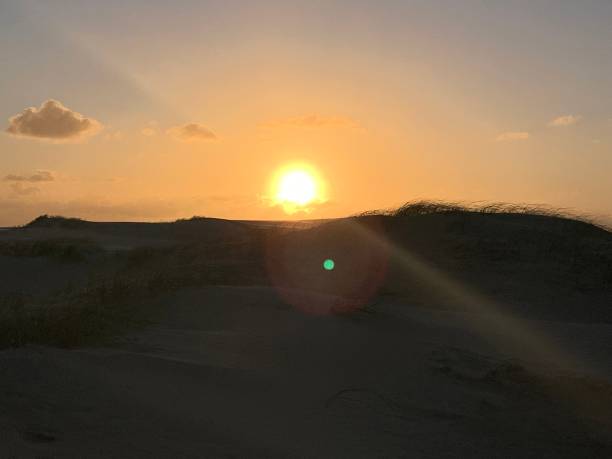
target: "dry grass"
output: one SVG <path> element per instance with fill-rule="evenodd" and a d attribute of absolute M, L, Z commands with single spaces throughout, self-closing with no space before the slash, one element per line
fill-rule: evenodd
<path fill-rule="evenodd" d="M 92 269 L 93 274 L 88 282 L 40 297 L 16 293 L 0 296 L 0 347 L 20 346 L 31 343 L 72 347 L 99 341 L 138 324 L 155 297 L 187 287 L 207 285 L 270 285 L 266 264 L 271 242 L 295 248 L 293 273 L 310 273 L 316 279 L 322 276 L 318 258 L 309 272 L 312 254 L 335 252 L 340 262 L 345 253 L 359 252 L 364 246 L 350 234 L 351 225 L 343 225 L 341 220 L 307 229 L 288 231 L 282 226 L 253 230 L 248 240 L 239 233 L 228 233 L 224 243 L 184 243 L 181 235 L 173 247 L 144 247 L 118 253 L 107 252 L 88 241 L 60 239 L 0 243 L 0 255 L 15 257 L 44 257 L 63 262 L 73 262 Z M 612 238 L 596 224 L 563 210 L 540 206 L 492 203 L 482 204 L 430 201 L 409 202 L 397 209 L 367 212 L 362 216 L 384 216 L 386 234 L 400 247 L 404 247 L 451 274 L 477 282 L 485 292 L 490 286 L 526 304 L 539 299 L 543 302 L 559 301 L 574 294 L 605 303 L 612 293 Z M 391 264 L 383 291 L 416 297 L 419 287 L 412 277 L 404 275 L 399 266 Z M 95 224 L 79 220 L 42 216 L 31 223 L 38 226 Z M 196 218 L 167 225 L 179 225 L 204 219 Z M 424 301 L 430 301 L 430 292 L 424 292 Z M 341 274 L 339 270 L 334 277 L 339 283 Z"/>
<path fill-rule="evenodd" d="M 16 257 L 46 257 L 66 262 L 77 262 L 84 261 L 89 256 L 93 254 L 97 251 L 95 246 L 86 240 L 55 238 L 56 239 L 34 240 L 10 241 L 0 242 L 0 255 Z"/>
<path fill-rule="evenodd" d="M 62 241 L 56 241 L 57 247 L 50 241 L 45 241 L 45 250 L 34 250 L 28 240 L 27 246 L 6 252 L 12 256 L 43 256 L 62 262 L 66 261 L 100 265 L 100 269 L 92 274 L 85 284 L 72 285 L 47 295 L 39 296 L 17 292 L 0 296 L 0 348 L 17 347 L 29 344 L 40 344 L 71 347 L 100 342 L 111 336 L 122 332 L 142 322 L 143 318 L 149 317 L 154 300 L 161 295 L 191 286 L 264 283 L 265 274 L 259 264 L 248 261 L 252 258 L 252 249 L 244 244 L 222 244 L 210 246 L 185 245 L 163 248 L 144 247 L 115 254 L 108 254 L 91 258 L 66 259 Z"/>
<path fill-rule="evenodd" d="M 3 298 L 0 302 L 0 348 L 23 346 L 29 344 L 40 344 L 64 347 L 73 347 L 97 342 L 113 334 L 118 333 L 134 325 L 137 321 L 137 309 L 124 292 L 95 290 L 89 291 L 85 290 L 74 295 L 66 295 L 41 301 L 24 294 L 14 294 Z"/>
<path fill-rule="evenodd" d="M 542 204 L 510 203 L 498 202 L 462 202 L 427 200 L 416 200 L 407 202 L 398 208 L 374 210 L 361 213 L 356 216 L 373 216 L 377 215 L 399 217 L 440 214 L 488 214 L 511 215 L 521 215 L 539 217 L 546 217 L 578 221 L 593 225 L 606 230 L 611 231 L 607 226 L 588 215 L 576 213 L 570 209 L 553 207 Z"/>

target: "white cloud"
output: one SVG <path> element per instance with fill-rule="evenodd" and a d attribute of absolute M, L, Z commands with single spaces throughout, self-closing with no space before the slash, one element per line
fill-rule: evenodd
<path fill-rule="evenodd" d="M 583 117 L 579 115 L 564 115 L 556 118 L 552 120 L 548 123 L 548 126 L 553 127 L 563 127 L 573 125 L 579 122 Z"/>
<path fill-rule="evenodd" d="M 59 101 L 49 99 L 41 104 L 39 108 L 31 107 L 24 110 L 19 114 L 10 118 L 6 132 L 14 136 L 57 141 L 68 141 L 77 140 L 96 134 L 103 126 L 97 121 L 84 116 L 63 106 Z"/>
<path fill-rule="evenodd" d="M 529 139 L 530 135 L 528 132 L 520 131 L 516 131 L 514 132 L 505 132 L 499 135 L 496 139 L 498 141 L 516 141 L 525 140 Z"/>

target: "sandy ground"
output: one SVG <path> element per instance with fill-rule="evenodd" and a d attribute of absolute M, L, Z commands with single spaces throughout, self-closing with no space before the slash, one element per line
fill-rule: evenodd
<path fill-rule="evenodd" d="M 470 314 L 413 307 L 393 298 L 379 299 L 372 313 L 361 312 L 350 316 L 311 316 L 284 304 L 273 289 L 258 287 L 209 287 L 182 290 L 158 300 L 167 306 L 151 326 L 117 340 L 107 347 L 72 350 L 32 347 L 0 352 L 0 456 L 6 458 L 89 458 L 316 457 L 505 458 L 612 457 L 612 403 L 612 325 L 529 321 L 533 333 L 545 337 L 563 355 L 573 355 L 565 364 L 533 362 L 521 344 L 506 346 L 472 325 L 478 321 Z"/>

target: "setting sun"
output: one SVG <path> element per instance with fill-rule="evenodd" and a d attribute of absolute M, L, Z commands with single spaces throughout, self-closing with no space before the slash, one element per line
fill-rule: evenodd
<path fill-rule="evenodd" d="M 324 201 L 323 183 L 316 172 L 310 166 L 298 165 L 293 165 L 284 168 L 278 171 L 272 185 L 273 202 L 277 205 L 281 205 L 286 213 L 291 214 L 300 211 L 309 212 L 311 206 L 315 203 Z"/>
<path fill-rule="evenodd" d="M 294 171 L 291 171 L 283 175 L 279 183 L 277 195 L 277 200 L 280 202 L 287 202 L 302 206 L 311 202 L 316 196 L 316 186 L 314 178 L 307 171 L 298 170 Z"/>

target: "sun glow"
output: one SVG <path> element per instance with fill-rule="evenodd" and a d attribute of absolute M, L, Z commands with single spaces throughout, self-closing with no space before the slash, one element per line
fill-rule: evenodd
<path fill-rule="evenodd" d="M 277 199 L 282 202 L 289 202 L 294 204 L 303 206 L 311 202 L 316 197 L 316 187 L 314 178 L 304 171 L 298 170 L 289 172 L 282 176 L 278 186 Z"/>
<path fill-rule="evenodd" d="M 324 201 L 323 194 L 323 186 L 322 182 L 311 168 L 304 166 L 292 166 L 284 169 L 278 172 L 273 184 L 273 189 L 274 203 L 278 205 L 282 205 L 286 213 L 290 214 L 300 211 L 309 212 L 313 203 Z"/>

